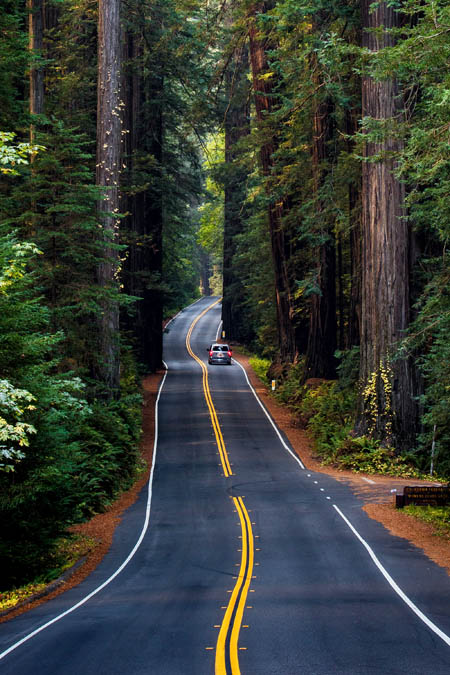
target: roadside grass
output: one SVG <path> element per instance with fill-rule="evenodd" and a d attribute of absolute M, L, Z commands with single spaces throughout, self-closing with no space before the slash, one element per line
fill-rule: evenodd
<path fill-rule="evenodd" d="M 433 526 L 435 531 L 435 534 L 450 541 L 450 506 L 441 507 L 409 505 L 402 509 L 408 514 Z"/>
<path fill-rule="evenodd" d="M 49 556 L 48 565 L 46 571 L 40 575 L 31 582 L 20 587 L 0 592 L 0 613 L 12 609 L 33 596 L 42 593 L 50 583 L 56 580 L 66 571 L 82 558 L 89 554 L 95 547 L 97 543 L 93 538 L 78 534 L 74 535 L 65 536 L 58 540 L 53 550 Z"/>

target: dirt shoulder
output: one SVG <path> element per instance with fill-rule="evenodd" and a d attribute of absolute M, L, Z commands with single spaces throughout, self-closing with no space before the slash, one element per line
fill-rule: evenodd
<path fill-rule="evenodd" d="M 330 475 L 339 480 L 348 484 L 354 493 L 364 501 L 363 508 L 369 516 L 379 522 L 394 535 L 404 538 L 422 550 L 429 558 L 442 567 L 450 574 L 450 539 L 438 535 L 432 526 L 394 507 L 395 492 L 402 493 L 404 485 L 434 485 L 428 481 L 406 479 L 374 475 L 356 474 L 352 472 L 322 465 L 314 453 L 313 445 L 304 429 L 299 428 L 289 410 L 276 402 L 270 394 L 267 386 L 263 384 L 250 366 L 249 358 L 234 347 L 233 355 L 246 370 L 251 384 L 280 429 L 285 433 L 295 451 L 307 468 Z"/>

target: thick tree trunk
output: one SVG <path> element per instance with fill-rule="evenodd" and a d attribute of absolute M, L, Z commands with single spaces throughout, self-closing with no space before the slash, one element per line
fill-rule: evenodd
<path fill-rule="evenodd" d="M 99 223 L 102 229 L 103 249 L 103 259 L 98 268 L 98 281 L 103 290 L 101 304 L 101 315 L 99 323 L 100 339 L 100 348 L 97 377 L 105 388 L 104 394 L 107 399 L 119 396 L 119 371 L 120 365 L 118 285 L 118 253 L 115 247 L 118 240 L 118 220 L 116 215 L 119 211 L 119 185 L 121 158 L 121 130 L 120 78 L 121 60 L 120 35 L 120 0 L 99 0 L 98 47 L 98 91 L 97 114 L 97 160 L 96 183 L 104 192 L 104 198 L 98 204 L 98 213 Z"/>
<path fill-rule="evenodd" d="M 132 70 L 128 77 L 127 96 L 129 139 L 131 196 L 127 208 L 131 215 L 128 220 L 129 230 L 128 235 L 129 253 L 125 268 L 126 288 L 128 293 L 138 298 L 135 306 L 130 328 L 135 337 L 139 359 L 149 373 L 162 367 L 162 340 L 163 298 L 161 286 L 162 270 L 162 255 L 163 207 L 162 184 L 163 146 L 164 135 L 162 101 L 164 90 L 164 79 L 162 73 L 157 73 L 146 61 L 148 55 L 145 42 L 138 34 L 129 35 L 129 57 L 132 63 Z"/>
<path fill-rule="evenodd" d="M 223 289 L 222 312 L 223 327 L 228 340 L 243 340 L 247 332 L 244 328 L 244 318 L 242 314 L 242 306 L 244 292 L 238 276 L 235 272 L 233 260 L 236 249 L 236 236 L 243 231 L 243 213 L 246 191 L 247 171 L 238 165 L 239 155 L 237 145 L 242 138 L 249 134 L 250 128 L 248 95 L 249 87 L 247 76 L 249 65 L 247 48 L 243 45 L 231 61 L 226 76 L 226 84 L 228 104 L 225 120 L 225 160 L 227 164 L 227 176 L 225 185 L 224 214 Z"/>
<path fill-rule="evenodd" d="M 347 347 L 360 346 L 361 301 L 361 269 L 362 265 L 361 260 L 362 253 L 361 246 L 361 211 L 360 207 L 361 193 L 361 180 L 351 182 L 348 189 L 348 204 L 350 223 L 350 276 L 351 280 L 349 318 L 348 322 Z M 346 110 L 345 117 L 345 129 L 348 136 L 347 147 L 347 151 L 350 155 L 354 150 L 354 143 L 351 139 L 357 131 L 357 116 L 354 111 Z"/>
<path fill-rule="evenodd" d="M 314 182 L 314 189 L 316 197 L 316 216 L 321 228 L 319 235 L 324 241 L 317 250 L 316 292 L 311 297 L 310 321 L 305 370 L 307 377 L 318 378 L 333 378 L 336 374 L 335 352 L 337 345 L 336 296 L 336 258 L 334 226 L 329 217 L 321 193 L 333 160 L 329 145 L 333 137 L 334 127 L 333 117 L 334 107 L 330 99 L 317 102 L 313 122 L 313 146 L 312 159 Z"/>
<path fill-rule="evenodd" d="M 29 39 L 29 50 L 32 60 L 42 56 L 43 48 L 43 27 L 44 17 L 43 0 L 27 0 Z M 29 79 L 29 109 L 30 115 L 41 115 L 44 111 L 44 69 L 32 61 L 30 68 Z M 34 124 L 30 125 L 30 142 L 34 144 L 35 135 Z"/>
<path fill-rule="evenodd" d="M 414 436 L 416 406 L 413 397 L 413 375 L 410 362 L 402 358 L 394 358 L 397 347 L 409 323 L 409 236 L 404 203 L 404 187 L 394 175 L 395 165 L 391 155 L 401 149 L 400 142 L 388 131 L 383 142 L 366 144 L 365 157 L 381 154 L 380 160 L 363 162 L 362 185 L 362 291 L 360 376 L 362 385 L 359 416 L 356 429 L 359 434 L 368 434 L 381 440 L 383 444 L 392 444 L 399 448 L 407 446 Z M 363 117 L 385 120 L 396 118 L 401 114 L 398 89 L 395 79 L 378 81 L 365 76 L 362 85 Z M 363 27 L 371 29 L 384 26 L 388 29 L 398 25 L 398 13 L 384 1 L 371 12 L 371 0 L 362 0 Z M 362 45 L 373 52 L 393 43 L 393 37 L 385 32 L 376 34 L 364 31 Z"/>
<path fill-rule="evenodd" d="M 205 250 L 199 247 L 200 267 L 200 287 L 202 295 L 207 297 L 211 295 L 211 289 L 209 280 L 211 275 L 211 264 L 209 255 L 207 254 Z"/>
<path fill-rule="evenodd" d="M 275 202 L 268 193 L 269 200 L 268 215 L 275 283 L 275 298 L 281 362 L 294 362 L 298 355 L 298 351 L 296 341 L 294 300 L 288 271 L 287 256 L 287 249 L 288 245 L 283 225 L 283 217 L 285 210 L 285 202 Z M 264 78 L 270 71 L 268 60 L 268 55 L 271 45 L 267 38 L 261 32 L 258 25 L 257 17 L 272 8 L 273 0 L 267 0 L 253 5 L 248 16 L 249 22 L 250 58 L 255 99 L 255 110 L 261 131 L 267 135 L 267 139 L 261 146 L 260 157 L 263 174 L 267 179 L 270 175 L 273 165 L 273 155 L 276 149 L 276 138 L 266 129 L 262 130 L 267 123 L 267 116 L 273 109 L 273 76 Z"/>

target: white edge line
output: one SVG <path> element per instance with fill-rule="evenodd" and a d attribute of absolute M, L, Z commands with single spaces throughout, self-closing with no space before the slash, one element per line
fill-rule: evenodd
<path fill-rule="evenodd" d="M 219 339 L 219 334 L 221 330 L 222 324 L 223 326 L 223 321 L 221 320 L 218 326 L 216 334 L 216 343 Z"/>
<path fill-rule="evenodd" d="M 161 393 L 168 371 L 167 364 L 163 361 L 166 371 L 158 390 L 157 398 L 155 404 L 155 435 L 153 451 L 152 465 L 148 485 L 148 493 L 145 520 L 141 533 L 134 547 L 125 560 L 113 574 L 99 586 L 77 603 L 30 633 L 0 654 L 0 660 L 32 638 L 44 630 L 65 617 L 83 605 L 108 585 L 119 575 L 132 559 L 139 548 L 147 531 L 149 525 L 152 496 L 152 486 L 158 439 L 158 406 Z"/>
<path fill-rule="evenodd" d="M 374 481 L 370 479 L 363 476 L 360 478 L 364 481 L 365 481 L 370 484 L 376 484 L 376 481 Z"/>
<path fill-rule="evenodd" d="M 300 466 L 303 470 L 306 468 L 300 459 L 289 447 L 285 442 L 282 437 L 277 427 L 272 418 L 261 401 L 255 390 L 250 382 L 245 369 L 237 360 L 233 358 L 233 361 L 241 368 L 244 373 L 247 383 L 261 408 L 271 424 L 279 438 L 280 441 L 283 446 L 290 454 Z"/>
<path fill-rule="evenodd" d="M 450 646 L 450 637 L 440 629 L 410 600 L 393 579 L 381 563 L 372 549 L 338 507 L 333 503 L 334 508 L 356 537 L 366 549 L 374 563 L 393 589 L 410 609 L 415 613 L 422 622 L 449 646 Z"/>

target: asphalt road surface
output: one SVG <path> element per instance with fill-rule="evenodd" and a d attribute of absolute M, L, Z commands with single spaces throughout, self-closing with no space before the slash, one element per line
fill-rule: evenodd
<path fill-rule="evenodd" d="M 216 339 L 221 307 L 210 298 L 203 298 L 176 317 L 165 336 L 165 358 L 169 369 L 159 400 L 159 437 L 152 484 L 126 513 L 117 530 L 111 550 L 93 574 L 76 588 L 17 618 L 0 625 L 0 673 L 6 675 L 200 675 L 209 673 L 241 675 L 450 674 L 450 581 L 447 574 L 406 541 L 390 535 L 381 525 L 367 517 L 347 487 L 328 476 L 306 470 L 298 463 L 253 394 L 240 366 L 206 366 L 208 344 Z"/>

